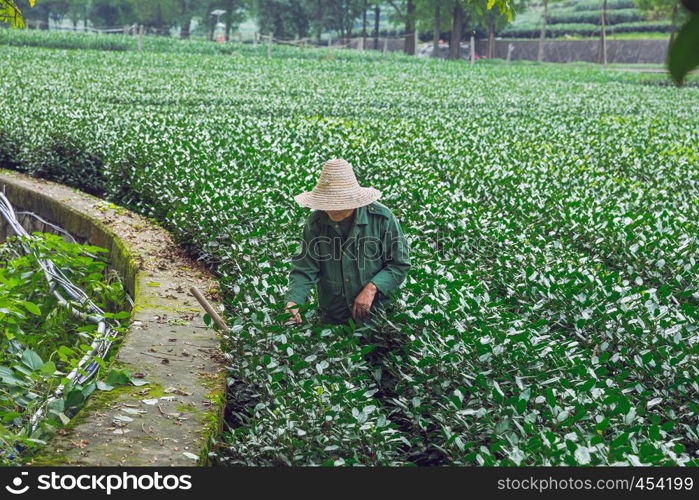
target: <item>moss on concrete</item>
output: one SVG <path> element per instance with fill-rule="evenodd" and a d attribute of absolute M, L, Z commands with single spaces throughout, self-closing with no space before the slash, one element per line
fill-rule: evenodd
<path fill-rule="evenodd" d="M 148 311 L 146 310 L 155 309 L 174 313 L 191 312 L 200 312 L 200 309 L 198 308 L 183 306 L 169 306 L 161 304 L 156 303 L 148 300 L 141 300 L 138 305 L 134 307 L 133 311 L 137 312 Z"/>
<path fill-rule="evenodd" d="M 205 440 L 203 444 L 201 452 L 199 456 L 199 465 L 212 465 L 208 455 L 211 449 L 213 442 L 212 437 L 217 436 L 223 431 L 224 412 L 226 401 L 225 393 L 218 392 L 209 394 L 209 399 L 216 411 L 200 412 L 201 422 L 206 426 L 203 432 Z"/>
<path fill-rule="evenodd" d="M 199 465 L 212 465 L 208 455 L 211 449 L 213 443 L 211 437 L 220 435 L 223 429 L 227 389 L 227 371 L 221 370 L 216 377 L 206 377 L 200 376 L 199 380 L 202 385 L 212 390 L 206 397 L 212 404 L 214 410 L 203 412 L 202 421 L 206 426 L 204 432 L 206 439 L 199 460 Z"/>

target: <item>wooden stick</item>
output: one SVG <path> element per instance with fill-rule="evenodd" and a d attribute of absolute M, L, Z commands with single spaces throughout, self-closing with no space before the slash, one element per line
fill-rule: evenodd
<path fill-rule="evenodd" d="M 224 321 L 213 308 L 211 305 L 198 289 L 194 287 L 190 287 L 190 291 L 209 315 L 212 319 L 224 332 L 229 333 L 230 330 Z"/>

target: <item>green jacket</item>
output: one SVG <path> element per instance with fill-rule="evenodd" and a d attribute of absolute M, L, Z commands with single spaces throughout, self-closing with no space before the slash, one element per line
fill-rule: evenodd
<path fill-rule="evenodd" d="M 319 307 L 326 321 L 343 322 L 350 316 L 354 299 L 371 280 L 378 289 L 372 308 L 391 297 L 404 280 L 411 266 L 408 246 L 399 223 L 390 210 L 377 201 L 366 206 L 357 208 L 354 221 L 347 239 L 343 244 L 339 226 L 330 219 L 324 211 L 313 211 L 304 226 L 301 249 L 292 259 L 292 269 L 289 276 L 289 285 L 285 300 L 300 304 L 306 302 L 309 293 L 317 282 Z"/>

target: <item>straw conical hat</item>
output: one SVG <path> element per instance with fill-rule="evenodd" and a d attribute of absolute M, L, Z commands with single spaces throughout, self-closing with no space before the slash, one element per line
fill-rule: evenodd
<path fill-rule="evenodd" d="M 300 206 L 321 210 L 346 210 L 367 205 L 381 198 L 381 192 L 373 188 L 361 187 L 358 182 L 351 166 L 347 161 L 340 159 L 330 159 L 324 165 L 318 183 L 312 191 L 303 193 L 293 197 Z"/>

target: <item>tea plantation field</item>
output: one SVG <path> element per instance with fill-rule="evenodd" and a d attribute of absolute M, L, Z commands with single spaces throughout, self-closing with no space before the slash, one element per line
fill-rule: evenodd
<path fill-rule="evenodd" d="M 417 60 L 398 55 L 379 56 L 277 48 L 271 60 L 247 48 L 228 54 L 72 50 L 3 46 L 0 52 L 0 165 L 78 186 L 161 221 L 186 247 L 217 268 L 233 333 L 224 340 L 230 368 L 228 426 L 211 458 L 221 464 L 367 465 L 442 464 L 507 465 L 698 464 L 699 418 L 699 90 L 658 85 L 660 78 L 581 67 L 483 64 L 473 67 L 455 62 Z M 354 165 L 361 183 L 383 190 L 383 202 L 399 216 L 412 249 L 413 268 L 403 288 L 398 313 L 382 320 L 376 333 L 313 325 L 313 309 L 302 327 L 281 326 L 282 301 L 291 257 L 307 212 L 294 205 L 292 195 L 312 187 L 324 160 L 341 156 Z"/>

